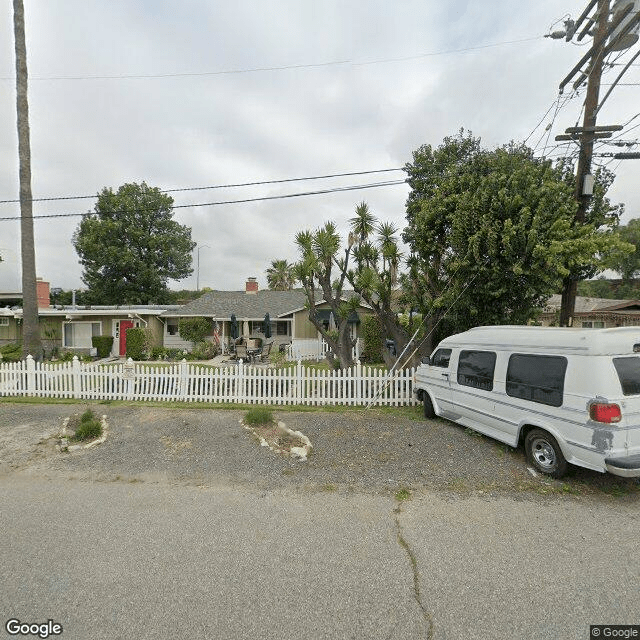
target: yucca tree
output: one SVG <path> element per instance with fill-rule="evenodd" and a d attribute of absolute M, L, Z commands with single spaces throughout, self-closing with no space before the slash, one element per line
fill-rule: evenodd
<path fill-rule="evenodd" d="M 350 337 L 348 319 L 359 303 L 359 297 L 353 297 L 348 301 L 344 300 L 343 289 L 353 246 L 352 242 L 348 243 L 343 256 L 340 256 L 341 242 L 334 223 L 328 221 L 324 226 L 314 231 L 307 230 L 298 232 L 296 240 L 300 254 L 300 260 L 295 266 L 295 276 L 301 282 L 306 294 L 309 311 L 309 319 L 328 344 L 333 355 L 329 355 L 329 360 L 337 360 L 342 369 L 353 365 L 352 350 L 356 342 Z M 334 330 L 324 328 L 316 306 L 322 302 L 327 303 L 337 324 Z M 335 267 L 338 271 L 334 279 Z"/>
<path fill-rule="evenodd" d="M 402 352 L 409 342 L 410 336 L 406 329 L 400 324 L 398 317 L 398 302 L 400 298 L 399 273 L 404 259 L 399 247 L 398 228 L 390 222 L 379 222 L 366 203 L 362 202 L 356 208 L 356 214 L 351 220 L 351 236 L 355 239 L 354 256 L 355 269 L 348 272 L 349 281 L 355 290 L 373 311 L 380 321 L 386 336 L 394 340 L 398 353 Z M 387 349 L 382 349 L 386 364 L 390 366 L 394 363 L 394 358 Z M 409 364 L 416 364 L 424 353 L 418 351 L 408 360 Z"/>
<path fill-rule="evenodd" d="M 284 260 L 273 260 L 270 267 L 266 271 L 268 286 L 270 290 L 284 291 L 292 289 L 296 281 L 294 273 L 294 265 L 289 263 L 286 259 Z"/>
<path fill-rule="evenodd" d="M 349 220 L 352 231 L 355 235 L 355 241 L 359 244 L 364 243 L 374 231 L 376 221 L 375 217 L 370 211 L 367 203 L 363 201 L 357 205 L 355 211 L 355 216 Z"/>

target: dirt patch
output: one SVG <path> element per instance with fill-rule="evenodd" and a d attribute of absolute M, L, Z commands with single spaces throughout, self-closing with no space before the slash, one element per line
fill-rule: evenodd
<path fill-rule="evenodd" d="M 291 455 L 305 460 L 309 454 L 311 449 L 311 445 L 308 439 L 304 434 L 288 429 L 284 423 L 280 422 L 274 422 L 265 424 L 253 424 L 249 425 L 243 424 L 246 429 L 252 432 L 262 446 L 267 447 L 273 451 L 286 455 Z"/>

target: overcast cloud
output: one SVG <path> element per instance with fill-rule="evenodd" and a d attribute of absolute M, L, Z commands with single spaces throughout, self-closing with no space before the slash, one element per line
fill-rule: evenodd
<path fill-rule="evenodd" d="M 33 198 L 91 194 L 132 181 L 170 189 L 402 167 L 422 143 L 435 145 L 464 126 L 490 147 L 527 138 L 557 97 L 558 84 L 586 50 L 563 41 L 541 38 L 567 12 L 577 18 L 587 0 L 543 0 L 515 3 L 511 0 L 439 2 L 433 0 L 308 2 L 279 0 L 225 3 L 195 0 L 180 3 L 143 0 L 24 0 L 28 54 Z M 190 226 L 200 249 L 200 286 L 240 290 L 248 276 L 257 276 L 262 287 L 266 286 L 265 271 L 272 259 L 296 260 L 295 232 L 317 227 L 330 218 L 345 230 L 357 202 L 365 200 L 376 215 L 403 228 L 406 185 L 316 196 L 175 210 L 175 219 Z M 12 4 L 4 1 L 0 10 L 0 155 L 0 200 L 18 198 L 18 177 Z M 37 273 L 55 286 L 81 288 L 81 269 L 70 239 L 80 218 L 35 220 Z M 174 193 L 176 205 L 268 196 L 402 178 L 402 172 L 285 184 Z M 0 290 L 20 290 L 19 221 L 0 221 Z M 626 203 L 624 222 L 640 215 L 637 177 L 640 160 L 609 164 L 619 176 L 610 193 L 613 201 Z M 599 124 L 627 123 L 639 110 L 640 86 L 619 86 L 599 115 Z M 34 203 L 34 215 L 85 212 L 93 208 L 93 199 Z M 555 135 L 577 122 L 584 94 L 560 109 L 550 134 L 550 153 Z M 528 142 L 541 153 L 547 136 L 543 131 L 555 115 L 553 109 Z M 0 204 L 0 216 L 19 215 L 18 204 Z M 315 67 L 257 71 L 251 69 L 339 62 Z M 640 83 L 640 67 L 629 70 L 623 83 Z M 209 74 L 155 78 L 127 78 L 123 75 Z M 196 273 L 171 287 L 195 288 Z M 461 52 L 452 51 L 526 39 L 530 40 Z M 388 60 L 439 52 L 450 52 L 404 60 Z M 625 136 L 625 140 L 640 138 L 640 128 Z M 602 82 L 617 75 L 618 66 Z M 625 62 L 637 47 L 617 62 Z"/>

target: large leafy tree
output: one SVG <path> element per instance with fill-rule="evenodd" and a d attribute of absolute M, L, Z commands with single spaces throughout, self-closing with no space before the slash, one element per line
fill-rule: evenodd
<path fill-rule="evenodd" d="M 344 294 L 344 290 L 353 244 L 352 236 L 342 252 L 341 241 L 333 222 L 327 222 L 324 226 L 314 231 L 307 230 L 297 233 L 296 240 L 300 254 L 300 260 L 295 266 L 294 272 L 296 279 L 300 281 L 306 293 L 309 312 L 309 319 L 326 341 L 331 350 L 329 358 L 343 368 L 353 365 L 352 351 L 356 341 L 351 338 L 349 330 L 349 317 L 357 308 L 360 301 L 359 296 L 351 296 L 348 300 Z M 335 327 L 326 326 L 319 311 L 319 306 L 325 303 L 333 316 Z"/>
<path fill-rule="evenodd" d="M 84 299 L 89 303 L 108 304 L 132 304 L 165 303 L 170 297 L 167 284 L 169 279 L 180 280 L 193 272 L 191 253 L 195 245 L 191 238 L 191 229 L 172 219 L 173 199 L 156 188 L 152 188 L 143 183 L 124 184 L 116 192 L 106 187 L 98 196 L 94 212 L 84 218 L 74 233 L 73 242 L 83 267 L 83 280 L 89 289 Z"/>
<path fill-rule="evenodd" d="M 409 246 L 410 294 L 415 303 L 429 318 L 427 349 L 442 336 L 474 326 L 490 324 L 523 324 L 532 319 L 548 297 L 559 290 L 563 279 L 578 269 L 596 272 L 604 266 L 604 257 L 628 249 L 613 230 L 615 220 L 603 218 L 581 226 L 574 225 L 575 199 L 562 167 L 534 158 L 530 149 L 513 144 L 491 151 L 482 150 L 479 139 L 462 131 L 455 137 L 447 137 L 438 149 L 426 144 L 414 152 L 412 162 L 405 166 L 411 191 L 407 201 L 407 226 L 402 237 Z"/>
<path fill-rule="evenodd" d="M 291 290 L 296 280 L 294 273 L 294 265 L 289 263 L 286 259 L 282 260 L 273 260 L 270 267 L 266 271 L 268 286 L 270 290 L 284 291 Z"/>
<path fill-rule="evenodd" d="M 635 218 L 629 221 L 628 225 L 622 225 L 618 227 L 618 232 L 622 240 L 634 246 L 633 252 L 615 257 L 611 260 L 610 267 L 619 273 L 625 285 L 631 284 L 634 279 L 640 276 L 640 219 Z"/>

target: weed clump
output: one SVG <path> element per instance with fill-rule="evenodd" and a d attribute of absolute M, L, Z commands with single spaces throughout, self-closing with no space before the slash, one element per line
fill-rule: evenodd
<path fill-rule="evenodd" d="M 275 422 L 272 411 L 265 407 L 256 407 L 249 410 L 246 414 L 244 420 L 244 424 L 249 425 L 258 425 L 271 424 Z"/>
<path fill-rule="evenodd" d="M 75 433 L 71 439 L 75 441 L 83 441 L 97 438 L 101 436 L 103 430 L 101 422 L 94 414 L 92 410 L 88 409 L 80 416 L 80 423 L 75 430 Z"/>

